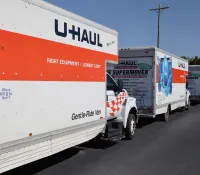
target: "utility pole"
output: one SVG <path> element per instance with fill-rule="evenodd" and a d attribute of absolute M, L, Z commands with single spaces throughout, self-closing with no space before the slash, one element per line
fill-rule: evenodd
<path fill-rule="evenodd" d="M 161 7 L 161 3 L 158 8 L 154 9 L 150 9 L 150 11 L 156 11 L 158 14 L 158 28 L 157 41 L 157 46 L 159 49 L 160 45 L 160 15 L 162 11 L 169 8 L 169 6 L 163 7 Z"/>

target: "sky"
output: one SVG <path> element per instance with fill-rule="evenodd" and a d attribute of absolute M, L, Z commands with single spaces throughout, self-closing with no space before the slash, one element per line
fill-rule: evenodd
<path fill-rule="evenodd" d="M 161 16 L 160 31 L 160 48 L 176 55 L 181 56 L 189 56 L 187 57 L 200 56 L 200 14 L 199 10 L 200 4 L 200 0 L 71 0 L 73 1 L 65 0 L 44 0 L 62 8 L 110 28 L 118 31 L 119 35 L 119 47 L 122 48 L 132 47 L 153 46 L 157 46 L 157 13 L 148 11 L 151 8 L 156 8 L 160 3 L 163 7 L 169 5 L 170 8 L 162 12 Z"/>

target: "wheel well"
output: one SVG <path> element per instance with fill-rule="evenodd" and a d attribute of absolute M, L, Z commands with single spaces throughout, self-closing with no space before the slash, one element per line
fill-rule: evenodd
<path fill-rule="evenodd" d="M 131 114 L 135 114 L 136 120 L 138 123 L 138 118 L 139 120 L 137 113 L 137 111 L 135 107 L 131 108 L 131 109 L 129 113 Z"/>
<path fill-rule="evenodd" d="M 168 108 L 171 115 L 172 110 L 171 112 L 171 104 L 170 105 L 169 103 Z"/>

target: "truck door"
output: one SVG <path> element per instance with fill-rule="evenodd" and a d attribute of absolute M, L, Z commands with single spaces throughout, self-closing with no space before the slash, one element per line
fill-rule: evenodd
<path fill-rule="evenodd" d="M 116 91 L 118 86 L 116 82 L 107 74 L 107 79 L 106 77 L 107 83 L 107 91 L 106 95 L 107 99 L 107 120 L 119 117 L 120 115 L 120 111 L 117 110 L 118 106 L 117 105 L 117 95 L 118 97 L 119 93 L 121 93 Z"/>
<path fill-rule="evenodd" d="M 115 92 L 117 85 L 113 79 L 107 74 L 107 101 L 110 101 L 116 98 L 117 94 Z"/>

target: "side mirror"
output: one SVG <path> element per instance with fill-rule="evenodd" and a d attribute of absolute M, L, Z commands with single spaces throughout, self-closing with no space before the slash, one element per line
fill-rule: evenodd
<path fill-rule="evenodd" d="M 123 90 L 123 80 L 119 80 L 118 78 L 118 84 L 117 82 L 118 86 L 117 87 L 117 91 L 120 92 Z"/>

